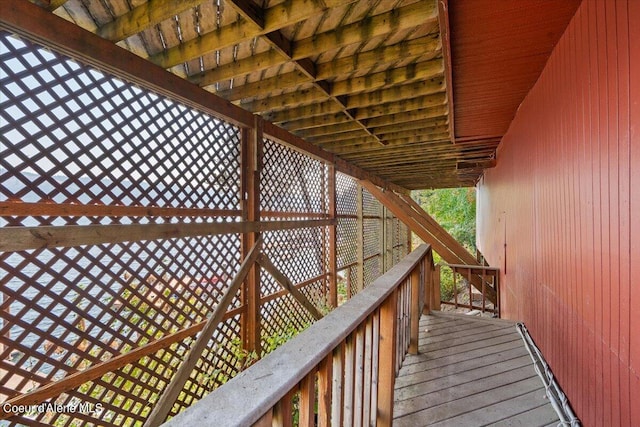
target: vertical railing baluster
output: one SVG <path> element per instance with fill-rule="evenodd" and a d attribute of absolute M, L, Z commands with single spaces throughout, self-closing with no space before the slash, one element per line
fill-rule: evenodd
<path fill-rule="evenodd" d="M 363 411 L 362 417 L 363 421 L 363 425 L 368 426 L 371 415 L 371 400 L 372 380 L 373 382 L 372 373 L 373 349 L 372 342 L 373 324 L 372 316 L 368 316 L 366 321 L 365 328 L 364 360 L 364 380 L 363 401 L 362 405 Z"/>
<path fill-rule="evenodd" d="M 454 300 L 454 305 L 457 310 L 458 307 L 458 298 L 457 279 L 457 269 L 454 267 L 452 267 L 453 279 Z"/>
<path fill-rule="evenodd" d="M 316 372 L 314 368 L 301 382 L 300 385 L 299 412 L 299 427 L 315 427 L 316 390 Z"/>
<path fill-rule="evenodd" d="M 372 363 L 371 370 L 372 374 L 371 383 L 371 398 L 370 413 L 371 417 L 370 426 L 377 426 L 378 391 L 379 385 L 379 373 L 380 351 L 380 312 L 378 308 L 372 315 L 372 355 L 371 359 Z"/>
<path fill-rule="evenodd" d="M 384 427 L 392 425 L 394 388 L 396 373 L 396 367 L 395 352 L 397 328 L 397 312 L 398 292 L 396 288 L 380 307 L 380 327 L 378 380 L 377 425 Z"/>
<path fill-rule="evenodd" d="M 422 311 L 420 304 L 421 285 L 420 281 L 421 273 L 420 264 L 418 264 L 411 273 L 410 279 L 411 283 L 411 314 L 410 312 L 411 329 L 409 349 L 409 354 L 418 354 L 418 347 L 419 327 L 420 315 Z"/>
<path fill-rule="evenodd" d="M 331 352 L 320 364 L 318 370 L 318 427 L 327 427 L 331 425 L 332 401 L 333 360 L 333 355 Z M 341 373 L 336 374 L 340 375 Z"/>
<path fill-rule="evenodd" d="M 344 401 L 343 399 L 344 407 L 343 406 L 344 413 L 344 426 L 353 426 L 353 421 L 354 389 L 354 376 L 355 372 L 354 360 L 355 348 L 353 333 L 347 337 L 345 344 L 344 373 L 345 378 L 344 381 Z"/>
<path fill-rule="evenodd" d="M 333 350 L 332 365 L 332 381 L 331 426 L 340 427 L 342 418 L 342 410 L 344 406 L 343 370 L 344 368 L 344 344 L 342 343 Z"/>
<path fill-rule="evenodd" d="M 472 270 L 469 266 L 469 268 L 467 268 L 467 278 L 469 297 L 469 309 L 472 310 L 475 308 L 473 301 L 472 281 L 471 280 Z"/>
<path fill-rule="evenodd" d="M 363 415 L 364 378 L 364 347 L 365 343 L 364 326 L 362 323 L 355 331 L 355 348 L 354 391 L 354 420 L 353 425 L 356 427 L 362 427 L 363 423 L 362 417 Z"/>

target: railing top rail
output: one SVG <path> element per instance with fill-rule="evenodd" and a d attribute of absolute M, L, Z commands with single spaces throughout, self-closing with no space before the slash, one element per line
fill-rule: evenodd
<path fill-rule="evenodd" d="M 166 426 L 199 425 L 233 426 L 254 424 L 268 409 L 272 407 L 294 387 L 337 346 L 365 320 L 409 275 L 416 265 L 431 251 L 431 247 L 423 244 L 408 255 L 396 265 L 366 288 L 303 332 L 227 383 L 164 424 Z"/>

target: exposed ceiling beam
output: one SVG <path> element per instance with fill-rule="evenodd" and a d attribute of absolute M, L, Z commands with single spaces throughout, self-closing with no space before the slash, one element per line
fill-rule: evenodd
<path fill-rule="evenodd" d="M 351 160 L 357 160 L 360 165 L 371 167 L 391 167 L 395 165 L 400 166 L 408 166 L 415 163 L 432 162 L 439 160 L 454 160 L 457 162 L 467 162 L 466 158 L 453 151 L 443 151 L 436 153 L 435 152 L 427 156 L 421 156 L 416 149 L 411 151 L 401 152 L 391 152 L 386 156 L 377 156 L 368 158 L 348 156 Z M 475 158 L 469 161 L 470 163 L 477 162 L 488 162 L 491 158 L 493 152 L 487 152 L 481 159 Z M 434 165 L 434 169 L 440 166 Z"/>
<path fill-rule="evenodd" d="M 286 74 L 277 75 L 273 77 L 242 85 L 235 85 L 233 88 L 214 92 L 219 96 L 232 102 L 254 97 L 260 95 L 265 95 L 277 91 L 297 86 L 311 81 L 307 75 L 297 70 Z"/>
<path fill-rule="evenodd" d="M 424 2 L 418 2 L 410 5 L 395 9 L 390 12 L 372 16 L 352 24 L 341 26 L 335 30 L 317 34 L 311 37 L 295 42 L 293 48 L 293 58 L 311 57 L 326 50 L 328 46 L 335 48 L 363 42 L 375 37 L 392 33 L 403 29 L 416 27 L 438 20 L 437 4 L 435 0 Z"/>
<path fill-rule="evenodd" d="M 280 126 L 290 131 L 326 126 L 331 126 L 346 123 L 353 123 L 353 121 L 343 113 L 341 112 L 335 114 L 308 118 L 280 123 Z"/>
<path fill-rule="evenodd" d="M 342 106 L 335 102 L 329 101 L 323 102 L 316 102 L 312 104 L 280 111 L 269 111 L 262 115 L 264 119 L 274 123 L 278 123 L 297 118 L 305 118 L 328 114 L 336 113 L 345 110 Z M 241 104 L 242 107 L 251 111 L 251 108 L 245 108 L 246 104 Z M 263 101 L 265 101 L 276 98 L 282 98 L 280 95 L 279 97 L 269 98 Z M 315 102 L 315 99 L 310 100 Z"/>
<path fill-rule="evenodd" d="M 385 48 L 376 49 L 349 57 L 323 63 L 316 64 L 315 79 L 320 80 L 340 74 L 351 73 L 356 69 L 370 68 L 386 62 L 394 63 L 404 58 L 424 55 L 429 52 L 438 52 L 442 45 L 438 38 L 423 37 L 415 40 Z M 355 43 L 364 43 L 374 36 L 388 34 L 387 26 L 382 26 L 374 29 L 374 34 L 367 33 L 360 26 L 360 21 L 340 29 L 319 34 L 297 42 L 292 42 L 291 51 L 289 57 L 294 60 L 300 60 Z M 278 66 L 288 61 L 285 55 L 271 57 L 254 55 L 245 59 L 239 59 L 236 63 L 245 63 L 237 69 L 242 70 L 233 75 L 221 73 L 217 71 L 219 67 L 190 78 L 196 83 L 204 87 L 223 80 L 250 73 L 253 68 L 258 70 Z M 398 30 L 417 26 L 415 16 L 410 15 L 411 11 L 426 9 L 422 3 L 417 3 L 394 11 L 372 17 L 381 22 L 395 20 L 394 28 Z M 324 36 L 330 39 L 315 47 L 314 51 L 308 52 L 306 48 L 299 50 L 298 45 L 305 46 L 316 41 L 317 37 Z M 348 33 L 353 33 L 349 39 L 342 39 L 342 33 L 346 27 L 352 28 Z M 255 32 L 255 24 L 247 24 L 252 26 Z M 167 64 L 158 64 L 164 66 Z"/>
<path fill-rule="evenodd" d="M 395 68 L 361 77 L 336 81 L 332 82 L 332 95 L 336 96 L 379 89 L 402 83 L 427 79 L 442 74 L 443 68 L 440 60 L 430 60 L 417 63 L 413 63 L 403 67 Z M 296 86 L 311 81 L 307 74 L 296 71 L 243 85 L 235 86 L 234 88 L 217 92 L 216 94 L 230 101 L 245 99 Z M 318 72 L 317 77 L 321 78 L 330 76 L 333 71 L 328 70 L 341 59 L 331 62 L 316 64 Z M 361 69 L 358 63 L 359 58 L 368 55 L 372 50 L 343 59 L 350 63 L 350 72 Z M 377 53 L 383 54 L 385 50 L 402 51 L 395 45 L 389 47 L 374 49 Z M 365 63 L 365 69 L 375 65 L 383 65 L 384 61 L 374 62 L 376 55 L 372 55 L 372 64 Z M 393 63 L 403 58 L 396 56 Z M 246 67 L 251 72 L 257 68 Z M 237 77 L 239 75 L 228 77 L 230 78 Z"/>
<path fill-rule="evenodd" d="M 411 111 L 405 111 L 381 117 L 374 117 L 366 120 L 367 127 L 376 128 L 395 125 L 403 123 L 432 118 L 441 118 L 447 115 L 448 109 L 448 105 L 440 105 L 440 106 L 418 109 Z"/>
<path fill-rule="evenodd" d="M 358 108 L 395 102 L 404 102 L 410 99 L 439 93 L 445 90 L 443 79 L 431 79 L 402 85 L 397 85 L 391 88 L 364 93 L 347 97 L 347 104 L 348 108 Z"/>
<path fill-rule="evenodd" d="M 330 125 L 321 127 L 315 127 L 307 129 L 301 129 L 294 132 L 301 137 L 307 139 L 317 136 L 335 134 L 357 130 L 362 129 L 353 122 L 349 122 L 347 123 L 334 124 Z"/>
<path fill-rule="evenodd" d="M 313 85 L 311 88 L 287 93 L 280 95 L 250 102 L 240 103 L 239 106 L 248 111 L 255 113 L 260 113 L 280 110 L 288 108 L 295 108 L 299 106 L 328 101 L 329 97 L 324 91 L 320 90 Z M 282 120 L 269 120 L 273 122 L 283 121 L 297 116 L 289 117 Z M 273 117 L 275 113 L 272 113 L 269 117 Z M 342 106 L 339 111 L 343 111 Z"/>
<path fill-rule="evenodd" d="M 445 93 L 440 93 L 411 99 L 401 102 L 392 102 L 385 104 L 366 107 L 357 109 L 355 115 L 357 119 L 363 119 L 382 116 L 391 114 L 404 113 L 408 111 L 445 105 L 447 98 Z"/>
<path fill-rule="evenodd" d="M 390 87 L 416 81 L 420 81 L 432 78 L 441 74 L 443 69 L 439 60 L 433 60 L 417 63 L 413 63 L 403 67 L 389 69 L 385 71 L 368 75 L 366 76 L 336 81 L 333 82 L 333 95 L 342 95 L 350 93 L 366 92 Z"/>
<path fill-rule="evenodd" d="M 334 147 L 338 146 L 342 147 L 353 144 L 359 143 L 364 135 L 353 132 L 346 132 L 341 134 L 314 138 L 309 140 L 309 141 L 326 149 L 330 150 Z M 380 135 L 376 134 L 379 138 L 388 142 L 398 139 L 417 136 L 443 133 L 448 128 L 448 124 L 437 126 L 423 126 L 423 127 L 411 130 L 404 130 L 384 135 Z"/>
<path fill-rule="evenodd" d="M 353 117 L 344 100 L 336 96 L 332 95 L 331 85 L 327 82 L 318 80 L 316 66 L 310 58 L 301 58 L 295 59 L 293 53 L 292 42 L 278 30 L 265 34 L 265 37 L 272 47 L 295 65 L 298 69 L 312 80 L 312 84 L 328 96 L 333 102 L 337 104 L 344 113 L 355 121 L 369 134 L 380 143 L 382 142 L 374 135 L 361 123 Z M 259 30 L 263 29 L 265 20 L 260 10 L 243 0 L 227 0 L 231 5 L 256 26 Z"/>
<path fill-rule="evenodd" d="M 371 128 L 373 132 L 382 137 L 386 134 L 396 132 L 416 129 L 420 129 L 424 127 L 434 127 L 448 125 L 449 121 L 448 117 L 442 116 L 443 117 L 432 118 L 428 118 L 385 126 L 376 128 L 372 127 Z"/>
<path fill-rule="evenodd" d="M 241 60 L 222 65 L 206 72 L 189 77 L 190 81 L 202 87 L 211 86 L 218 82 L 227 80 L 255 72 L 267 69 L 273 66 L 273 64 L 283 64 L 288 60 L 278 50 L 270 49 L 268 51 L 256 54 L 245 60 Z"/>
<path fill-rule="evenodd" d="M 376 91 L 345 97 L 344 103 L 348 109 L 352 109 L 396 102 L 404 103 L 413 98 L 424 97 L 443 92 L 445 88 L 442 79 L 438 80 L 428 80 Z M 328 95 L 319 91 L 304 90 L 239 104 L 243 108 L 255 113 L 272 112 L 264 117 L 274 122 L 281 122 L 295 118 L 301 118 L 304 111 L 297 109 L 291 111 L 287 109 L 296 105 L 302 105 L 320 101 Z M 442 98 L 444 103 L 444 94 L 437 99 Z M 431 102 L 429 99 L 424 102 Z M 276 110 L 285 110 L 279 112 Z"/>
<path fill-rule="evenodd" d="M 362 138 L 360 141 L 354 144 L 349 143 L 344 147 L 337 146 L 327 150 L 341 156 L 351 154 L 358 153 L 362 154 L 371 149 L 380 148 L 382 147 L 371 139 Z M 441 141 L 450 139 L 447 132 L 440 134 L 436 134 L 427 136 L 423 136 L 404 138 L 389 142 L 385 147 L 393 147 L 402 145 L 419 143 L 433 141 Z"/>
<path fill-rule="evenodd" d="M 257 31 L 255 22 L 242 19 L 213 31 L 152 56 L 148 59 L 166 69 L 197 58 L 224 48 L 229 47 L 254 38 L 308 19 L 316 15 L 324 13 L 327 9 L 352 3 L 357 0 L 288 0 L 264 11 L 264 23 L 262 29 Z"/>
<path fill-rule="evenodd" d="M 123 40 L 185 11 L 195 7 L 203 3 L 208 0 L 184 0 L 180 1 L 172 0 L 151 0 L 136 7 L 129 12 L 104 25 L 98 29 L 97 34 L 103 38 L 116 42 Z"/>

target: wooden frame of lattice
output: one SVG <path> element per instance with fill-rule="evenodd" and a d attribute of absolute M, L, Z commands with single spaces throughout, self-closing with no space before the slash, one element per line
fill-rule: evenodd
<path fill-rule="evenodd" d="M 174 415 L 226 381 L 250 362 L 250 353 L 261 355 L 269 337 L 302 327 L 314 319 L 301 301 L 309 301 L 317 308 L 336 306 L 339 271 L 349 284 L 348 296 L 360 289 L 409 251 L 408 241 L 384 224 L 389 222 L 378 203 L 375 212 L 367 211 L 357 179 L 366 179 L 382 187 L 399 189 L 188 83 L 68 23 L 28 8 L 27 12 L 10 9 L 0 17 L 1 70 L 0 131 L 2 141 L 0 167 L 0 401 L 17 406 L 50 402 L 65 408 L 85 408 L 75 412 L 0 412 L 0 418 L 15 424 L 81 425 L 86 424 L 134 425 L 144 423 L 167 388 L 250 250 L 260 238 L 271 273 L 254 264 L 166 413 Z M 299 291 L 297 298 L 281 286 L 282 281 Z"/>

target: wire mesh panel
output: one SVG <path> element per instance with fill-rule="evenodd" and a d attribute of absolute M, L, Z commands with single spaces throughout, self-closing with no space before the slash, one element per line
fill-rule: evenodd
<path fill-rule="evenodd" d="M 237 127 L 4 33 L 0 33 L 0 202 L 32 203 L 33 214 L 0 216 L 0 225 L 17 227 L 151 224 L 235 221 L 240 207 L 240 131 Z M 182 360 L 198 325 L 213 311 L 240 264 L 240 236 L 236 234 L 129 241 L 126 229 L 111 227 L 103 231 L 118 236 L 115 243 L 24 250 L 0 253 L 2 297 L 0 315 L 0 401 L 10 401 L 29 391 L 36 390 L 55 381 L 67 384 L 54 402 L 71 407 L 80 403 L 100 403 L 101 412 L 19 414 L 11 421 L 22 423 L 44 422 L 59 425 L 101 424 L 128 425 L 143 421 Z M 209 348 L 226 350 L 205 352 L 175 406 L 174 412 L 193 402 L 237 372 L 240 366 L 230 344 L 240 336 L 238 313 L 219 326 Z M 81 206 L 102 206 L 105 213 L 76 213 Z M 80 386 L 68 381 L 68 375 L 82 371 L 86 378 Z M 115 359 L 124 361 L 105 371 L 100 365 Z M 159 208 L 133 213 L 118 207 Z M 163 339 L 161 347 L 144 352 L 145 346 Z M 231 309 L 242 310 L 240 299 L 236 297 Z M 56 214 L 40 214 L 55 204 Z M 173 208 L 172 214 L 162 214 L 166 208 Z M 124 357 L 136 350 L 137 357 Z"/>

